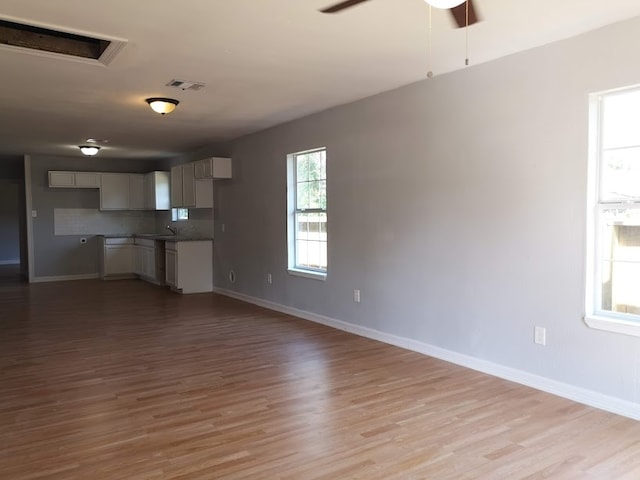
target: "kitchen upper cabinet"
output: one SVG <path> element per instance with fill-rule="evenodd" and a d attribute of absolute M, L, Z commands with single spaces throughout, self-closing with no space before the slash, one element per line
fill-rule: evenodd
<path fill-rule="evenodd" d="M 170 199 L 171 207 L 177 208 L 179 207 L 183 207 L 183 184 L 182 165 L 178 165 L 171 168 L 170 187 Z"/>
<path fill-rule="evenodd" d="M 168 210 L 170 206 L 170 173 L 159 171 L 146 174 L 121 173 L 80 172 L 66 171 L 48 171 L 49 187 L 56 188 L 94 188 L 99 189 L 101 210 Z"/>
<path fill-rule="evenodd" d="M 145 191 L 144 193 L 145 178 L 143 174 L 129 174 L 129 201 L 128 210 L 141 210 L 145 209 Z"/>
<path fill-rule="evenodd" d="M 129 209 L 129 197 L 130 193 L 129 174 L 123 173 L 103 173 L 101 176 L 100 199 L 100 210 L 125 210 Z"/>
<path fill-rule="evenodd" d="M 114 173 L 103 173 L 101 176 L 100 199 L 100 210 L 143 210 L 145 207 L 144 178 L 144 174 Z"/>
<path fill-rule="evenodd" d="M 145 209 L 150 210 L 168 210 L 170 207 L 170 173 L 163 171 L 156 171 L 145 174 L 144 179 L 145 205 Z"/>
<path fill-rule="evenodd" d="M 100 188 L 100 178 L 101 174 L 96 172 L 82 172 L 60 171 L 48 171 L 49 183 L 49 187 L 56 188 Z"/>
<path fill-rule="evenodd" d="M 195 163 L 190 163 L 182 166 L 182 183 L 183 187 L 182 196 L 182 207 L 196 207 L 196 189 L 194 171 Z"/>
<path fill-rule="evenodd" d="M 172 167 L 171 172 L 171 207 L 176 208 L 213 208 L 213 188 L 211 180 L 196 180 L 195 175 L 195 163 L 181 165 Z"/>
<path fill-rule="evenodd" d="M 211 157 L 195 162 L 195 179 L 219 179 L 232 178 L 232 169 L 231 158 L 221 157 Z"/>
<path fill-rule="evenodd" d="M 75 188 L 99 188 L 100 186 L 101 177 L 100 173 L 92 172 L 75 172 L 74 176 L 75 180 Z"/>

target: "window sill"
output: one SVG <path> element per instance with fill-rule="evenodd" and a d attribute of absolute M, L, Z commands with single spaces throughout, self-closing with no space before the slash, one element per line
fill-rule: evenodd
<path fill-rule="evenodd" d="M 290 275 L 302 277 L 316 280 L 325 281 L 327 274 L 322 272 L 317 272 L 306 270 L 290 268 L 289 267 L 288 272 Z"/>
<path fill-rule="evenodd" d="M 594 315 L 588 315 L 584 317 L 585 323 L 591 328 L 617 333 L 634 336 L 640 336 L 640 322 Z"/>

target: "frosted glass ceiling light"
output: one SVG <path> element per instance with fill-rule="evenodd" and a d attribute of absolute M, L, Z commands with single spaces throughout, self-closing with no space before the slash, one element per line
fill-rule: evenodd
<path fill-rule="evenodd" d="M 92 156 L 96 155 L 99 151 L 101 147 L 90 145 L 82 145 L 84 146 L 79 146 L 80 149 L 83 154 L 87 156 Z"/>
<path fill-rule="evenodd" d="M 174 99 L 157 97 L 156 97 L 146 99 L 146 101 L 149 105 L 154 111 L 163 115 L 170 113 L 174 110 L 179 103 L 179 101 Z"/>
<path fill-rule="evenodd" d="M 425 0 L 425 2 L 432 6 L 436 8 L 443 9 L 450 9 L 462 4 L 466 0 Z"/>

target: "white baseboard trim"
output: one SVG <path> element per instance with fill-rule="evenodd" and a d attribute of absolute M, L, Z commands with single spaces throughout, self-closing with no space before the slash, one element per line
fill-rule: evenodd
<path fill-rule="evenodd" d="M 624 400 L 520 370 L 453 351 L 408 338 L 398 336 L 324 316 L 225 289 L 214 288 L 214 292 L 272 310 L 287 314 L 344 331 L 433 357 L 494 376 L 530 387 L 583 404 L 640 421 L 640 404 Z"/>
<path fill-rule="evenodd" d="M 10 259 L 8 260 L 0 260 L 0 265 L 16 265 L 20 264 L 20 260 L 18 259 Z"/>
<path fill-rule="evenodd" d="M 80 280 L 99 279 L 100 277 L 99 273 L 95 273 L 93 274 L 70 275 L 56 276 L 38 276 L 32 278 L 31 283 L 41 283 L 50 282 L 67 281 Z"/>

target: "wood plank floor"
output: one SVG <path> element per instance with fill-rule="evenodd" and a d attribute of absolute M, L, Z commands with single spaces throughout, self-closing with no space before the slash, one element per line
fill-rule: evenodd
<path fill-rule="evenodd" d="M 60 479 L 196 480 L 213 479 L 595 479 L 640 480 L 640 423 L 414 353 L 215 295 L 179 296 L 140 281 L 88 281 L 51 284 L 0 286 L 0 478 L 9 480 Z"/>

